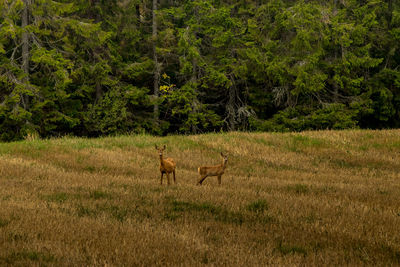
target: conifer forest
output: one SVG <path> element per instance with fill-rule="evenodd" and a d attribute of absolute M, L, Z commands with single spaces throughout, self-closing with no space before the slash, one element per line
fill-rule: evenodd
<path fill-rule="evenodd" d="M 68 135 L 91 137 L 132 133 L 148 133 L 156 135 L 185 134 L 226 131 L 293 131 L 354 128 L 369 129 L 398 128 L 400 123 L 400 1 L 390 0 L 299 0 L 23 0 L 0 0 L 0 141 L 10 141 L 22 139 L 29 135 L 36 135 L 44 138 Z"/>

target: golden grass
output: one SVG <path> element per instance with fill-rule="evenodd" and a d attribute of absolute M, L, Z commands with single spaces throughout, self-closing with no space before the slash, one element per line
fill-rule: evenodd
<path fill-rule="evenodd" d="M 163 138 L 141 135 L 94 139 L 68 138 L 49 140 L 26 140 L 18 143 L 0 144 L 0 265 L 131 265 L 150 266 L 180 265 L 187 266 L 209 265 L 240 266 L 291 265 L 400 265 L 400 130 L 358 131 L 328 131 L 281 134 L 265 133 L 234 133 L 191 136 L 171 136 Z M 166 157 L 172 157 L 177 163 L 177 185 L 159 186 L 159 163 L 154 144 L 167 144 Z M 214 165 L 220 162 L 219 151 L 229 152 L 228 166 L 219 187 L 215 176 L 207 178 L 202 186 L 196 186 L 199 165 Z"/>

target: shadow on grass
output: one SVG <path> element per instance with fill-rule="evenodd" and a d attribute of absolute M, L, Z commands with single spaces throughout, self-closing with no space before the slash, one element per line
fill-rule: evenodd
<path fill-rule="evenodd" d="M 24 250 L 24 251 L 13 252 L 4 257 L 0 257 L 0 263 L 4 262 L 2 263 L 13 265 L 18 263 L 22 261 L 26 263 L 27 261 L 36 262 L 35 265 L 39 263 L 40 263 L 39 266 L 44 266 L 43 263 L 54 263 L 56 262 L 56 258 L 55 256 L 48 253 L 44 253 L 35 251 Z"/>
<path fill-rule="evenodd" d="M 246 207 L 240 211 L 232 211 L 223 207 L 217 206 L 207 202 L 199 203 L 190 202 L 174 200 L 169 199 L 165 210 L 164 219 L 173 220 L 186 217 L 202 220 L 213 220 L 221 223 L 238 225 L 247 224 L 252 224 L 256 223 L 265 224 L 273 222 L 274 218 L 266 214 L 262 213 L 268 209 L 268 204 L 263 200 L 250 203 Z"/>
<path fill-rule="evenodd" d="M 180 217 L 185 213 L 190 213 L 193 215 L 198 215 L 195 217 L 199 217 L 203 219 L 213 219 L 216 221 L 224 223 L 230 223 L 240 225 L 244 222 L 244 217 L 242 213 L 230 211 L 221 207 L 219 207 L 209 203 L 197 203 L 181 201 L 173 200 L 170 204 L 165 217 L 168 218 L 176 218 Z"/>
<path fill-rule="evenodd" d="M 287 191 L 296 193 L 297 194 L 306 194 L 310 192 L 310 188 L 307 185 L 303 184 L 295 184 L 293 185 L 288 185 L 286 188 Z"/>
<path fill-rule="evenodd" d="M 303 254 L 305 257 L 307 254 L 307 250 L 305 247 L 298 245 L 287 244 L 280 240 L 277 245 L 275 249 L 283 255 L 293 254 L 297 253 L 298 254 Z"/>

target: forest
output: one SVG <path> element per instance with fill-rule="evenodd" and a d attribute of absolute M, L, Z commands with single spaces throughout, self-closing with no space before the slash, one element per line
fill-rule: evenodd
<path fill-rule="evenodd" d="M 324 1 L 258 0 L 0 0 L 0 141 L 20 140 L 30 135 L 44 138 L 68 135 L 91 137 L 132 133 L 148 133 L 156 135 L 185 134 L 226 131 L 293 131 L 354 128 L 369 129 L 398 128 L 400 123 L 400 2 L 392 0 L 330 0 Z"/>

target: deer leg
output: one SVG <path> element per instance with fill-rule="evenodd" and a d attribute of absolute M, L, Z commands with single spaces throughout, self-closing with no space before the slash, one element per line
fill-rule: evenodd
<path fill-rule="evenodd" d="M 175 185 L 176 183 L 175 171 L 175 169 L 173 172 L 173 177 Z"/>
<path fill-rule="evenodd" d="M 162 185 L 162 183 L 164 172 L 161 172 L 161 174 L 160 185 Z"/>
<path fill-rule="evenodd" d="M 170 184 L 170 177 L 168 172 L 166 173 L 167 177 L 167 182 L 169 186 Z"/>
<path fill-rule="evenodd" d="M 219 175 L 218 178 L 218 184 L 221 185 L 221 175 Z"/>
<path fill-rule="evenodd" d="M 201 185 L 202 183 L 208 175 L 203 175 L 205 176 L 201 176 L 200 180 L 198 181 L 198 185 Z"/>

